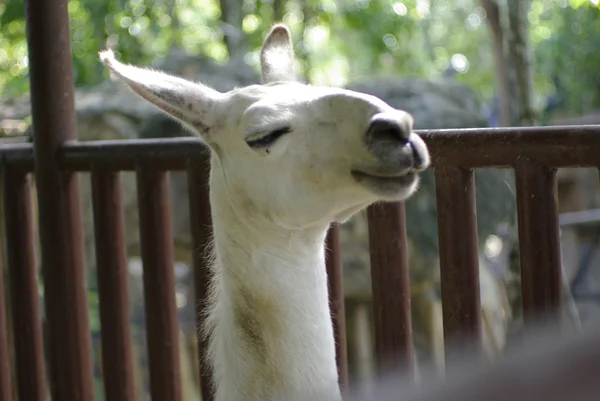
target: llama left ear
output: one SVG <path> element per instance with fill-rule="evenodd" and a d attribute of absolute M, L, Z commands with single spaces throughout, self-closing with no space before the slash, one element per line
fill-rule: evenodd
<path fill-rule="evenodd" d="M 277 23 L 267 36 L 262 47 L 260 57 L 262 76 L 263 83 L 267 83 L 279 81 L 293 81 L 296 79 L 295 74 L 295 57 L 290 32 L 286 26 Z"/>
<path fill-rule="evenodd" d="M 206 139 L 217 117 L 218 105 L 224 98 L 223 94 L 201 84 L 194 83 L 181 78 L 175 77 L 159 71 L 127 65 L 118 61 L 111 50 L 100 51 L 100 60 L 113 74 L 121 79 L 136 93 L 147 101 L 151 103 L 167 114 L 185 124 Z"/>

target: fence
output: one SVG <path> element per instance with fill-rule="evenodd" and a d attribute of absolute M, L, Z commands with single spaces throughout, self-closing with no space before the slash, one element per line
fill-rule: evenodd
<path fill-rule="evenodd" d="M 206 184 L 206 151 L 197 139 L 178 139 L 77 142 L 73 101 L 69 28 L 65 0 L 28 0 L 27 15 L 34 144 L 5 145 L 0 151 L 10 296 L 20 302 L 12 302 L 17 390 L 19 400 L 38 401 L 46 400 L 46 370 L 53 400 L 93 400 L 92 370 L 86 296 L 80 200 L 77 172 L 91 172 L 106 397 L 112 401 L 132 401 L 134 394 L 122 203 L 119 171 L 136 171 L 146 310 L 154 311 L 146 317 L 152 400 L 159 401 L 180 401 L 178 338 L 173 272 L 173 255 L 168 194 L 168 171 L 187 170 L 193 247 L 202 250 L 210 238 L 210 218 Z M 513 168 L 515 173 L 525 323 L 534 321 L 539 314 L 557 314 L 561 303 L 561 276 L 555 171 L 562 166 L 600 166 L 600 126 L 420 131 L 431 151 L 435 167 L 445 344 L 459 344 L 467 339 L 476 345 L 480 339 L 478 256 L 473 169 L 483 167 Z M 404 204 L 396 203 L 373 206 L 368 209 L 376 352 L 380 367 L 412 366 L 412 340 Z M 342 385 L 347 386 L 343 290 L 338 228 L 334 226 L 328 235 L 330 291 L 338 347 L 337 355 Z M 7 346 L 5 299 L 0 275 L 0 399 L 10 401 L 11 353 Z M 39 303 L 31 180 L 32 172 L 36 180 L 46 320 L 43 330 Z M 198 253 L 194 261 L 197 306 L 202 309 L 205 301 L 207 268 Z M 201 368 L 204 400 L 209 400 L 208 370 Z"/>

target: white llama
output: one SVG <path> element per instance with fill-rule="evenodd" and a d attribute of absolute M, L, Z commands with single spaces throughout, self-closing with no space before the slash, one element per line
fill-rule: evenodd
<path fill-rule="evenodd" d="M 394 109 L 378 98 L 342 89 L 306 85 L 295 81 L 294 54 L 289 31 L 284 25 L 275 25 L 265 40 L 261 53 L 262 84 L 220 93 L 203 85 L 153 71 L 119 63 L 110 50 L 99 53 L 102 62 L 136 93 L 182 123 L 201 138 L 211 150 L 210 198 L 214 228 L 214 273 L 212 310 L 206 328 L 210 336 L 209 360 L 214 373 L 216 401 L 271 401 L 340 400 L 333 333 L 328 299 L 324 252 L 326 233 L 331 222 L 343 222 L 362 209 L 377 201 L 397 201 L 408 198 L 417 188 L 419 172 L 429 166 L 429 155 L 425 144 L 412 130 L 412 117 L 405 112 Z"/>

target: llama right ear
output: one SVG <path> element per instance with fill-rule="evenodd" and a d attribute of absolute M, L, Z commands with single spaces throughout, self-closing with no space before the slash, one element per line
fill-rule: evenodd
<path fill-rule="evenodd" d="M 145 68 L 141 68 L 121 63 L 114 58 L 114 53 L 110 50 L 106 50 L 99 53 L 101 62 L 116 76 L 122 79 L 136 93 L 147 101 L 151 103 L 170 116 L 180 121 L 191 128 L 202 136 L 208 136 L 216 118 L 216 106 L 224 95 L 203 85 L 195 83 L 157 71 Z"/>
<path fill-rule="evenodd" d="M 290 32 L 285 25 L 277 24 L 272 29 L 265 39 L 263 46 L 261 50 L 260 58 L 262 78 L 263 83 L 267 83 L 279 81 L 295 81 L 295 57 Z"/>

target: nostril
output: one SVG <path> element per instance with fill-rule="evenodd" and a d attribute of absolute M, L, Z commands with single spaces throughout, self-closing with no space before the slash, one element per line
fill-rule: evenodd
<path fill-rule="evenodd" d="M 367 136 L 372 140 L 380 141 L 381 140 L 399 141 L 404 144 L 408 143 L 411 132 L 411 125 L 409 119 L 400 119 L 395 116 L 389 116 L 381 114 L 374 117 L 367 131 Z"/>

